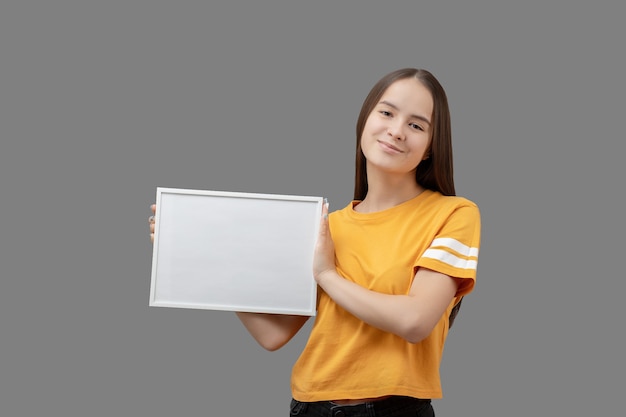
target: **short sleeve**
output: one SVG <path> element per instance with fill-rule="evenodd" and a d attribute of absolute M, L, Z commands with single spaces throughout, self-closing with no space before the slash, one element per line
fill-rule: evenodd
<path fill-rule="evenodd" d="M 467 204 L 456 208 L 442 219 L 442 224 L 431 244 L 416 261 L 416 266 L 430 269 L 452 277 L 464 279 L 456 295 L 461 296 L 465 295 L 472 291 L 475 283 L 480 242 L 480 215 L 478 207 L 474 204 Z"/>

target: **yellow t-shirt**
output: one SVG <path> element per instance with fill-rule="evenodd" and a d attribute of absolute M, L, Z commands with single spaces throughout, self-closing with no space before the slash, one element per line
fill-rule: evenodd
<path fill-rule="evenodd" d="M 480 213 L 475 203 L 461 197 L 444 196 L 438 192 L 427 190 L 416 197 L 393 208 L 373 213 L 359 213 L 354 210 L 356 200 L 343 209 L 330 214 L 329 219 L 331 234 L 335 244 L 337 272 L 343 277 L 373 291 L 389 294 L 408 294 L 417 268 L 424 267 L 452 276 L 465 279 L 460 286 L 455 298 L 428 337 L 416 344 L 411 344 L 400 337 L 368 325 L 344 310 L 321 290 L 317 313 L 308 342 L 293 368 L 291 381 L 292 395 L 297 400 L 306 402 L 339 399 L 349 399 L 396 395 L 435 399 L 442 397 L 439 369 L 445 341 L 448 331 L 448 316 L 458 298 L 472 291 L 475 282 L 480 236 Z"/>

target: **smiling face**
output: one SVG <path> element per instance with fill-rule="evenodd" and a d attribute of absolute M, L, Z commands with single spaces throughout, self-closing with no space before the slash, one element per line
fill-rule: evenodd
<path fill-rule="evenodd" d="M 414 176 L 417 166 L 427 155 L 432 135 L 431 121 L 433 110 L 433 100 L 430 91 L 415 78 L 407 78 L 396 81 L 388 87 L 369 115 L 364 126 L 361 138 L 361 149 L 367 161 L 367 171 L 378 170 L 391 174 Z"/>

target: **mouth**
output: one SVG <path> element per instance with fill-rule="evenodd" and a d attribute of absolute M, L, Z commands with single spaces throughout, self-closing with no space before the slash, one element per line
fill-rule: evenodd
<path fill-rule="evenodd" d="M 391 151 L 398 153 L 403 153 L 403 151 L 395 146 L 387 142 L 380 140 L 378 140 L 378 142 L 383 148 L 383 149 Z"/>

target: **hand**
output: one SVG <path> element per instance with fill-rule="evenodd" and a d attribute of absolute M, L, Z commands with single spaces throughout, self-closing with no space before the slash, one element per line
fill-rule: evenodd
<path fill-rule="evenodd" d="M 314 252 L 313 269 L 313 273 L 316 280 L 319 284 L 321 276 L 328 271 L 336 272 L 335 257 L 335 247 L 330 233 L 328 217 L 328 202 L 326 201 L 322 207 L 322 217 L 320 221 L 319 233 Z"/>
<path fill-rule="evenodd" d="M 153 244 L 154 242 L 155 223 L 156 205 L 157 204 L 151 204 L 150 208 L 153 214 L 149 217 L 149 221 L 150 239 Z"/>

